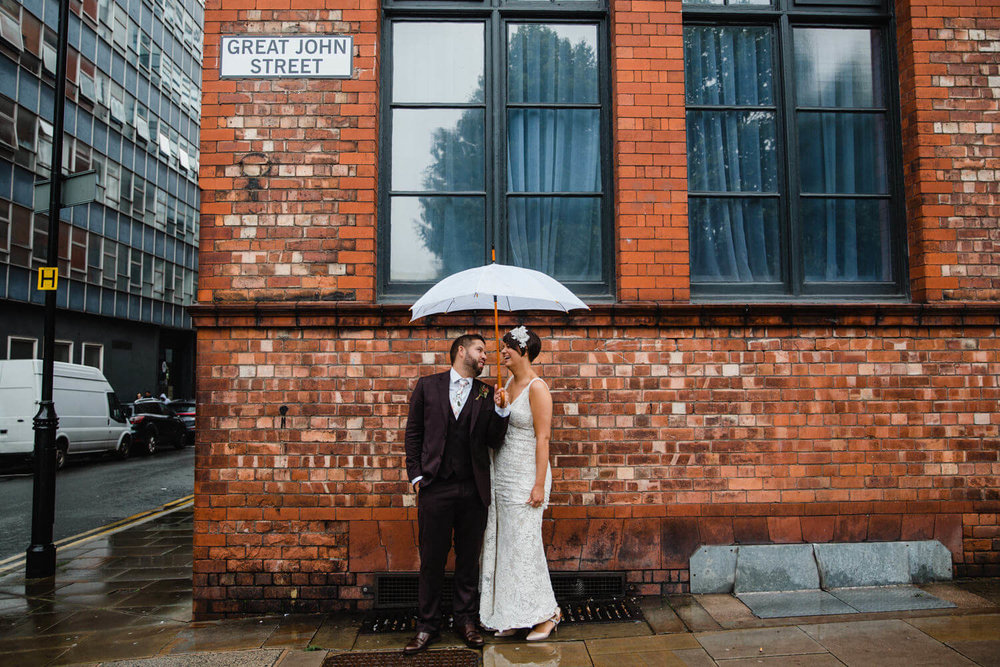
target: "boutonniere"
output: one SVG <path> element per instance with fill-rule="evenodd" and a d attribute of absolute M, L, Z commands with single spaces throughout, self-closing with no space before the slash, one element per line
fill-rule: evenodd
<path fill-rule="evenodd" d="M 488 397 L 489 391 L 488 386 L 482 385 L 477 396 L 475 400 L 479 400 Z"/>

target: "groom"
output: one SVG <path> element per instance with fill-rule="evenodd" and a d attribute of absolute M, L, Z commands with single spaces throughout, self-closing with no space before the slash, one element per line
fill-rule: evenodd
<path fill-rule="evenodd" d="M 487 447 L 497 448 L 502 445 L 507 428 L 509 411 L 502 396 L 494 398 L 495 390 L 477 379 L 486 364 L 485 340 L 478 334 L 466 334 L 454 339 L 450 351 L 451 367 L 448 371 L 420 378 L 411 396 L 405 434 L 406 465 L 408 478 L 417 496 L 420 561 L 417 634 L 402 651 L 408 655 L 418 653 L 440 638 L 441 610 L 441 592 L 446 563 L 454 535 L 455 563 L 453 609 L 456 631 L 468 646 L 479 649 L 485 643 L 478 629 L 479 597 L 478 590 L 479 562 L 490 497 L 490 463 Z"/>

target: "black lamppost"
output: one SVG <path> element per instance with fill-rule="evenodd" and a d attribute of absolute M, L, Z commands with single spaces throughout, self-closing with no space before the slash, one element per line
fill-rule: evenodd
<path fill-rule="evenodd" d="M 56 549 L 53 540 L 53 531 L 55 508 L 56 436 L 58 420 L 53 401 L 54 342 L 56 310 L 56 290 L 46 291 L 43 348 L 43 370 L 41 394 L 38 411 L 34 418 L 34 477 L 32 510 L 31 543 L 26 552 L 26 578 L 33 579 L 52 576 L 55 572 Z M 60 0 L 57 39 L 58 47 L 55 80 L 55 98 L 48 220 L 49 224 L 47 262 L 47 267 L 58 267 L 59 241 L 59 226 L 62 190 L 62 168 L 69 4 L 68 0 Z"/>

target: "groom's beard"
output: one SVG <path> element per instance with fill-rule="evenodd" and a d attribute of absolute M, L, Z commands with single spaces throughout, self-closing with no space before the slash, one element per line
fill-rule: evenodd
<path fill-rule="evenodd" d="M 485 363 L 482 365 L 475 361 L 467 358 L 465 364 L 467 370 L 471 375 L 473 377 L 479 377 L 482 373 L 485 367 Z"/>

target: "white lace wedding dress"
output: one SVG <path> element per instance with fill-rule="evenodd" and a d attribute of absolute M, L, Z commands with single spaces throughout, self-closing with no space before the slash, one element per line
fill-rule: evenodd
<path fill-rule="evenodd" d="M 495 453 L 491 467 L 491 498 L 483 544 L 480 584 L 480 621 L 485 628 L 499 631 L 533 626 L 552 617 L 557 611 L 542 539 L 542 513 L 548 504 L 551 483 L 551 468 L 547 466 L 542 507 L 534 508 L 526 504 L 535 481 L 536 471 L 535 453 L 536 445 L 532 415 L 528 396 L 531 383 L 541 378 L 534 378 L 511 404 L 508 428 L 503 446 Z"/>

